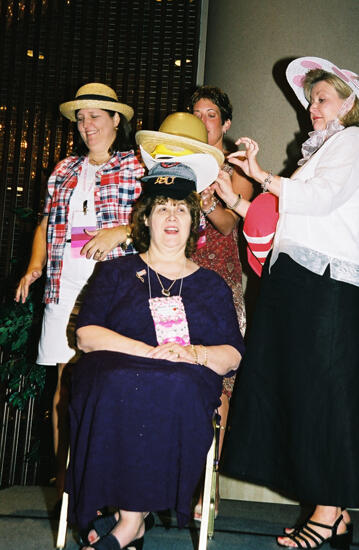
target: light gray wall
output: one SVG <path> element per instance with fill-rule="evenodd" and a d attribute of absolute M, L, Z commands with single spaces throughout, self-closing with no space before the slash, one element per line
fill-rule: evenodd
<path fill-rule="evenodd" d="M 284 74 L 288 59 L 308 55 L 329 59 L 340 67 L 359 72 L 359 0 L 209 0 L 208 26 L 204 83 L 219 86 L 228 93 L 234 108 L 234 118 L 229 135 L 233 138 L 247 135 L 257 140 L 260 145 L 259 161 L 264 169 L 272 169 L 276 174 L 284 169 L 289 173 L 295 166 L 295 162 L 287 163 L 288 145 L 291 159 L 300 153 L 300 129 L 306 120 L 306 134 L 309 128 L 306 113 L 286 83 Z M 264 488 L 222 477 L 220 491 L 223 498 L 261 501 L 284 502 L 283 497 Z"/>
<path fill-rule="evenodd" d="M 329 59 L 340 67 L 359 72 L 359 0 L 209 0 L 209 11 L 205 71 L 205 83 L 219 86 L 228 93 L 234 108 L 234 118 L 229 134 L 231 138 L 248 135 L 260 143 L 259 160 L 264 169 L 272 169 L 276 174 L 286 167 L 289 172 L 293 166 L 287 166 L 287 148 L 290 143 L 290 157 L 294 157 L 300 146 L 294 144 L 296 135 L 306 119 L 305 113 L 294 95 L 283 81 L 288 58 L 310 55 Z M 303 139 L 297 134 L 297 141 L 301 143 Z M 307 133 L 308 125 L 303 135 Z"/>

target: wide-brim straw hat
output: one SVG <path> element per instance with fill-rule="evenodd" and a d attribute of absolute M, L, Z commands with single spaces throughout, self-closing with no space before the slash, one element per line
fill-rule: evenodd
<path fill-rule="evenodd" d="M 76 111 L 81 109 L 96 108 L 106 110 L 115 111 L 120 113 L 125 116 L 128 121 L 132 119 L 134 111 L 129 105 L 119 102 L 115 91 L 107 85 L 99 83 L 88 83 L 79 88 L 77 92 L 74 100 L 63 103 L 59 106 L 60 111 L 64 116 L 72 121 L 76 122 Z"/>
<path fill-rule="evenodd" d="M 318 57 L 300 57 L 291 62 L 288 66 L 286 72 L 286 78 L 302 105 L 307 109 L 309 105 L 309 103 L 304 93 L 304 82 L 306 75 L 310 70 L 321 69 L 327 72 L 334 74 L 338 77 L 351 88 L 358 98 L 359 96 L 359 76 L 355 73 L 346 69 L 341 69 L 329 61 Z"/>
<path fill-rule="evenodd" d="M 174 147 L 185 149 L 195 153 L 204 153 L 212 155 L 216 160 L 220 167 L 224 161 L 224 156 L 222 152 L 215 147 L 208 144 L 208 140 L 207 129 L 201 120 L 192 114 L 184 112 L 176 112 L 166 117 L 162 123 L 158 131 L 146 130 L 141 130 L 136 133 L 136 141 L 144 150 L 150 154 L 153 152 L 157 145 L 164 144 L 169 148 Z"/>

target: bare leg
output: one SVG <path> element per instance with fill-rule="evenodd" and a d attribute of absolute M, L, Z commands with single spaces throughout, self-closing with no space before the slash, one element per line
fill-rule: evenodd
<path fill-rule="evenodd" d="M 53 433 L 54 449 L 56 464 L 56 486 L 59 498 L 61 498 L 63 493 L 67 459 L 69 444 L 69 420 L 68 413 L 69 391 L 69 376 L 70 366 L 65 364 L 58 364 L 58 379 L 53 401 L 52 415 Z"/>
<path fill-rule="evenodd" d="M 313 521 L 327 525 L 332 526 L 341 514 L 341 508 L 332 506 L 327 506 L 317 505 L 310 519 Z M 298 547 L 296 541 L 285 536 L 277 537 L 278 542 L 281 546 L 294 547 Z M 347 525 L 350 521 L 349 515 L 346 511 L 346 518 L 343 517 L 342 521 L 338 524 L 337 534 L 343 534 L 347 532 Z M 332 533 L 331 529 L 328 529 L 316 526 L 310 525 L 310 527 L 326 539 L 331 537 Z M 311 547 L 315 547 L 314 541 L 308 538 L 307 540 Z M 305 544 L 302 539 L 302 544 Z"/>
<path fill-rule="evenodd" d="M 120 510 L 120 520 L 111 532 L 112 535 L 115 536 L 122 548 L 129 546 L 129 550 L 131 549 L 131 545 L 129 543 L 143 536 L 145 532 L 145 527 L 144 518 L 147 513 L 143 512 L 135 512 Z M 91 546 L 83 547 L 83 550 L 94 550 Z"/>

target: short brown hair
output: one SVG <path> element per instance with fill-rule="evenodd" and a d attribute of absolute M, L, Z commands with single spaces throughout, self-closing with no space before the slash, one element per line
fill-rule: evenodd
<path fill-rule="evenodd" d="M 201 210 L 200 199 L 200 195 L 195 192 L 191 192 L 188 196 L 180 201 L 163 196 L 152 196 L 144 193 L 136 202 L 134 208 L 132 216 L 132 236 L 135 248 L 139 252 L 146 252 L 149 247 L 151 238 L 149 228 L 144 221 L 149 218 L 153 208 L 157 204 L 163 204 L 170 200 L 174 202 L 184 202 L 188 207 L 192 220 L 189 237 L 186 244 L 185 253 L 186 257 L 190 257 L 195 251 L 199 235 L 200 214 Z"/>
<path fill-rule="evenodd" d="M 219 88 L 215 86 L 204 85 L 196 89 L 190 98 L 188 107 L 191 113 L 193 113 L 194 105 L 202 99 L 208 99 L 218 107 L 220 111 L 222 124 L 223 124 L 228 120 L 232 120 L 232 106 L 229 99 L 228 95 Z"/>
<path fill-rule="evenodd" d="M 335 89 L 341 99 L 345 99 L 349 97 L 353 91 L 344 81 L 334 74 L 320 69 L 312 69 L 306 74 L 303 85 L 306 99 L 311 103 L 311 94 L 313 86 L 320 81 L 326 81 Z M 340 120 L 344 127 L 352 126 L 359 126 L 359 102 L 358 97 L 355 97 L 354 104 L 351 110 Z"/>

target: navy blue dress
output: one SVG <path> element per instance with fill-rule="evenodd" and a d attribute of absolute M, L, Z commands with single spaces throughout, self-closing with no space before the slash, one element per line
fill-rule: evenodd
<path fill-rule="evenodd" d="M 96 511 L 106 505 L 132 511 L 154 511 L 172 508 L 176 510 L 179 526 L 184 525 L 189 520 L 191 500 L 205 463 L 205 459 L 213 437 L 212 418 L 213 412 L 220 403 L 222 377 L 204 366 L 134 356 L 117 352 L 97 351 L 85 354 L 73 368 L 72 393 L 70 408 L 71 432 L 71 457 L 67 478 L 67 490 L 70 496 L 69 519 L 83 529 L 96 515 Z M 148 304 L 149 294 L 147 267 L 139 255 L 132 255 L 103 263 L 87 294 L 78 319 L 78 326 L 99 325 L 153 346 L 157 345 L 154 325 Z M 220 276 L 212 271 L 201 268 L 184 278 L 181 295 L 186 312 L 191 344 L 214 345 L 228 344 L 234 347 L 242 354 L 244 348 L 230 289 Z M 161 288 L 154 272 L 150 268 L 149 273 L 153 297 L 161 296 Z M 171 289 L 172 296 L 179 292 L 180 280 Z M 162 277 L 164 288 L 172 282 Z"/>

